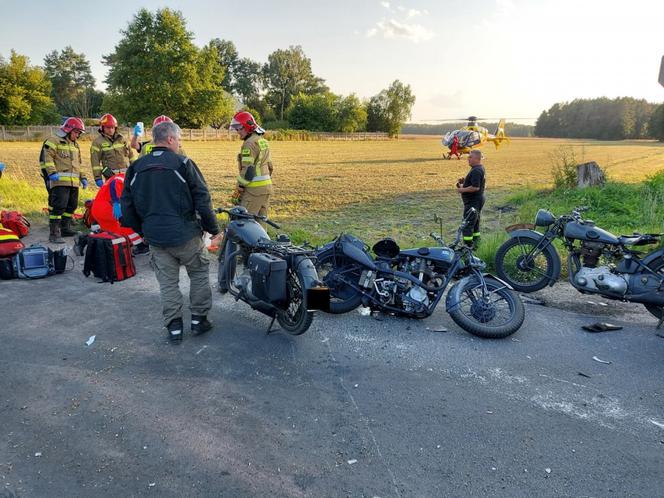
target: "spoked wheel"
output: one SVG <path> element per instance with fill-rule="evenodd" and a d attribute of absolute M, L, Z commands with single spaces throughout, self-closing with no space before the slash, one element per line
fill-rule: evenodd
<path fill-rule="evenodd" d="M 501 245 L 495 256 L 495 263 L 498 276 L 507 282 L 516 290 L 528 293 L 543 289 L 550 283 L 553 266 L 552 255 L 548 252 L 533 253 L 539 241 L 528 238 L 511 238 Z"/>
<path fill-rule="evenodd" d="M 362 269 L 342 254 L 336 254 L 331 250 L 318 255 L 316 263 L 316 268 L 319 277 L 324 284 L 330 288 L 330 313 L 337 314 L 346 313 L 356 308 L 361 304 L 362 296 L 358 291 L 344 282 L 341 278 L 346 279 L 357 284 L 361 276 Z"/>
<path fill-rule="evenodd" d="M 463 279 L 449 291 L 458 297 L 458 304 L 450 313 L 453 320 L 462 328 L 474 335 L 485 338 L 504 338 L 517 331 L 523 323 L 525 316 L 524 306 L 518 295 L 507 287 L 502 282 L 489 278 L 484 279 L 485 284 L 477 277 Z"/>
<path fill-rule="evenodd" d="M 659 320 L 662 320 L 664 317 L 664 307 L 653 304 L 644 304 L 647 310 L 655 317 Z M 660 275 L 664 276 L 664 258 L 659 258 L 654 261 L 648 265 L 652 270 Z"/>
<path fill-rule="evenodd" d="M 284 310 L 278 311 L 276 317 L 279 324 L 286 332 L 292 335 L 300 335 L 307 331 L 311 324 L 313 319 L 313 313 L 307 310 L 306 294 L 304 291 L 303 279 L 297 272 L 289 271 L 287 283 L 288 307 Z"/>

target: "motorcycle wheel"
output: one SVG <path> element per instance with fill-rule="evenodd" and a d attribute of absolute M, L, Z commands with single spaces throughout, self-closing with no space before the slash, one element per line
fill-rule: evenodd
<path fill-rule="evenodd" d="M 349 312 L 361 305 L 362 295 L 353 288 L 344 283 L 339 282 L 334 278 L 335 274 L 342 273 L 354 282 L 358 283 L 362 272 L 360 267 L 345 256 L 337 254 L 333 251 L 327 251 L 320 254 L 317 258 L 316 265 L 316 269 L 321 280 L 326 286 L 330 288 L 330 313 L 335 314 L 341 314 Z"/>
<path fill-rule="evenodd" d="M 460 297 L 460 302 L 450 314 L 455 323 L 470 333 L 479 337 L 495 339 L 507 337 L 517 331 L 521 326 L 525 317 L 525 311 L 522 301 L 516 293 L 505 286 L 502 282 L 489 278 L 485 279 L 486 287 L 486 292 L 483 292 L 483 285 L 477 277 L 462 280 L 450 290 L 450 294 L 457 290 Z M 460 289 L 454 289 L 459 285 L 464 286 Z"/>
<path fill-rule="evenodd" d="M 495 256 L 496 271 L 499 277 L 507 282 L 517 291 L 529 293 L 541 290 L 549 284 L 553 265 L 552 256 L 547 252 L 542 252 L 533 259 L 528 258 L 528 254 L 536 247 L 537 241 L 525 238 L 511 238 L 499 247 Z"/>
<path fill-rule="evenodd" d="M 644 304 L 645 308 L 656 318 L 660 321 L 664 315 L 664 307 L 653 304 Z M 664 274 L 664 258 L 658 258 L 647 266 L 652 270 L 657 273 Z"/>
<path fill-rule="evenodd" d="M 284 331 L 292 335 L 301 335 L 309 329 L 313 319 L 313 313 L 307 311 L 306 292 L 304 292 L 304 285 L 302 276 L 297 272 L 290 271 L 287 282 L 288 306 L 285 310 L 279 310 L 276 317 L 277 321 Z"/>

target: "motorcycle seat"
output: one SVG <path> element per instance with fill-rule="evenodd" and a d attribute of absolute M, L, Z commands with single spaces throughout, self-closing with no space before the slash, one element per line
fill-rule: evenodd
<path fill-rule="evenodd" d="M 652 244 L 658 242 L 658 237 L 648 234 L 634 234 L 629 236 L 625 235 L 621 235 L 619 238 L 620 243 L 626 246 L 638 246 Z"/>

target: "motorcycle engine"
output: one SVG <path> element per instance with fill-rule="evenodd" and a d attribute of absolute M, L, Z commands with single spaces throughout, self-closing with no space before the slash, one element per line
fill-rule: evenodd
<path fill-rule="evenodd" d="M 581 255 L 584 267 L 592 268 L 596 268 L 600 258 L 605 245 L 602 243 L 595 242 L 583 241 L 581 245 L 580 255 Z"/>
<path fill-rule="evenodd" d="M 603 266 L 591 268 L 585 266 L 573 277 L 576 285 L 585 290 L 592 292 L 607 293 L 621 295 L 626 294 L 628 289 L 628 282 L 621 275 L 614 273 L 608 266 Z"/>

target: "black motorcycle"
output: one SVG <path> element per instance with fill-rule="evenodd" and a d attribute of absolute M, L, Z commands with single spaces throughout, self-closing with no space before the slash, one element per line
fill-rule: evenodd
<path fill-rule="evenodd" d="M 433 313 L 452 279 L 460 279 L 447 293 L 446 310 L 457 324 L 472 334 L 486 338 L 500 338 L 508 336 L 520 328 L 524 319 L 524 307 L 518 295 L 507 284 L 484 272 L 486 264 L 473 255 L 472 249 L 460 243 L 463 228 L 475 218 L 472 211 L 463 222 L 453 243 L 446 247 L 442 235 L 429 234 L 440 246 L 401 250 L 394 240 L 387 238 L 376 243 L 372 249 L 376 257 L 372 257 L 366 244 L 351 235 L 343 234 L 317 251 L 316 265 L 325 285 L 331 289 L 330 313 L 347 313 L 362 304 L 371 309 L 413 318 L 426 318 Z"/>
<path fill-rule="evenodd" d="M 230 209 L 217 208 L 216 213 L 228 213 L 229 222 L 224 231 L 219 254 L 218 288 L 221 293 L 229 293 L 239 300 L 246 302 L 253 308 L 273 318 L 268 333 L 276 319 L 282 329 L 293 335 L 299 335 L 307 331 L 313 321 L 313 310 L 328 311 L 330 298 L 329 290 L 320 283 L 312 258 L 313 251 L 294 246 L 286 235 L 281 235 L 273 241 L 258 221 L 264 222 L 279 230 L 280 226 L 264 217 L 252 215 L 243 207 L 234 207 Z"/>
<path fill-rule="evenodd" d="M 510 238 L 497 250 L 495 262 L 498 275 L 518 291 L 533 292 L 555 283 L 561 274 L 561 260 L 552 242 L 560 238 L 568 251 L 567 268 L 570 283 L 582 293 L 597 294 L 607 298 L 642 303 L 661 323 L 664 318 L 664 249 L 658 248 L 644 255 L 638 249 L 644 246 L 659 243 L 662 234 L 638 234 L 616 236 L 596 226 L 593 221 L 582 218 L 581 214 L 587 207 L 573 209 L 570 215 L 555 216 L 549 211 L 541 209 L 537 212 L 534 228 L 543 227 L 546 231 L 542 233 L 533 229 L 518 228 L 510 232 Z"/>

